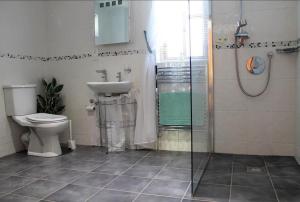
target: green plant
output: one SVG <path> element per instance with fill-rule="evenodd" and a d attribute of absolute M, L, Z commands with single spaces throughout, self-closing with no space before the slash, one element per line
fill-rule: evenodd
<path fill-rule="evenodd" d="M 37 111 L 40 113 L 59 114 L 60 114 L 64 111 L 65 107 L 63 104 L 63 101 L 60 93 L 65 85 L 59 84 L 58 84 L 56 79 L 54 77 L 51 82 L 47 83 L 46 79 L 42 79 L 43 93 L 43 95 L 39 94 L 37 98 Z"/>

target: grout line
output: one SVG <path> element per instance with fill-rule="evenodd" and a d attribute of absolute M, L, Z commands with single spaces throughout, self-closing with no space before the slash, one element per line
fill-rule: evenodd
<path fill-rule="evenodd" d="M 122 172 L 121 172 L 117 175 L 115 175 L 119 177 L 117 177 L 111 181 L 111 182 L 104 186 L 105 189 L 107 186 L 108 186 L 117 179 L 129 170 L 135 166 L 142 160 L 146 157 L 147 154 L 138 160 L 128 168 Z"/>
<path fill-rule="evenodd" d="M 87 175 L 91 173 L 96 169 L 102 166 L 103 164 L 104 163 L 99 163 L 101 164 L 97 167 L 89 171 L 82 171 L 82 170 L 79 172 L 84 172 L 85 174 L 79 176 L 72 180 L 68 182 L 66 182 L 66 185 L 61 187 L 62 188 L 57 189 L 56 191 L 52 192 L 41 199 L 42 200 L 44 200 L 51 195 L 60 190 L 68 186 L 69 185 L 70 185 L 76 181 L 80 178 Z M 78 170 L 70 169 L 61 167 L 58 169 L 64 169 L 69 170 L 80 171 Z M 100 191 L 104 189 L 102 187 L 98 192 L 94 193 L 96 194 L 100 192 Z M 47 180 L 50 181 L 52 180 Z M 95 188 L 97 187 L 92 187 Z M 77 186 L 79 186 L 78 184 Z M 94 196 L 93 194 L 92 196 Z"/>
<path fill-rule="evenodd" d="M 133 193 L 137 194 L 136 198 L 132 201 L 135 201 L 143 192 L 155 179 L 162 171 L 162 170 L 168 166 L 167 162 L 164 166 L 151 166 L 154 167 L 160 168 L 159 172 L 155 175 L 152 179 L 150 178 L 135 176 L 129 176 L 131 177 L 135 177 L 139 178 L 150 179 L 149 183 L 139 192 L 133 192 L 107 188 L 107 186 L 117 179 L 121 176 L 128 176 L 123 174 L 127 172 L 127 171 L 141 162 L 144 158 L 149 157 L 151 151 L 149 151 L 127 169 L 117 175 L 112 174 L 102 173 L 103 174 L 116 176 L 113 180 L 103 187 L 101 188 L 97 187 L 80 185 L 80 186 L 99 189 L 100 190 L 86 199 L 86 201 L 90 199 L 100 192 L 104 190 L 104 189 L 108 190 L 112 190 L 116 191 Z M 85 171 L 61 167 L 57 167 L 57 170 L 71 170 L 84 173 L 83 174 L 76 177 L 72 180 L 67 182 L 61 182 L 53 180 L 49 180 L 45 178 L 49 175 L 44 175 L 40 177 L 22 176 L 17 175 L 17 177 L 20 177 L 34 179 L 34 181 L 23 186 L 10 192 L 4 194 L 3 196 L 10 194 L 14 192 L 39 180 L 52 181 L 52 182 L 61 183 L 62 185 L 61 187 L 42 198 L 37 198 L 40 200 L 45 200 L 50 202 L 54 202 L 50 200 L 46 200 L 47 197 L 60 190 L 73 183 L 80 178 L 91 173 L 97 173 L 102 174 L 99 172 L 93 172 L 94 170 L 98 168 L 98 167 L 89 171 Z M 145 195 L 149 195 L 165 197 L 180 199 L 180 198 L 173 196 L 169 196 L 145 193 Z M 35 165 L 31 167 L 18 172 L 17 171 L 18 174 L 26 170 L 29 170 L 35 167 L 44 166 L 48 166 L 46 165 Z M 99 163 L 99 167 L 101 167 L 106 161 L 101 162 L 93 161 Z M 174 181 L 186 182 L 190 182 L 191 181 L 173 180 Z M 190 185 L 190 183 L 185 193 L 182 198 L 184 198 L 185 195 Z M 21 195 L 20 196 L 29 197 L 33 197 L 35 196 L 31 196 Z M 174 168 L 179 169 L 186 169 L 184 168 L 178 168 L 174 167 Z M 14 175 L 9 175 L 11 176 L 7 176 L 7 178 L 12 176 L 16 176 Z M 189 170 L 191 169 L 187 169 L 185 170 Z M 18 195 L 20 194 L 16 194 L 14 195 Z"/>
<path fill-rule="evenodd" d="M 234 160 L 232 160 L 231 167 L 232 165 L 231 171 L 231 175 L 230 190 L 229 197 L 228 201 L 230 202 L 231 201 L 232 191 L 233 178 L 234 166 Z"/>
<path fill-rule="evenodd" d="M 26 198 L 31 198 L 39 200 L 38 201 L 42 200 L 38 198 L 33 196 L 27 196 L 14 193 L 10 193 L 12 194 L 6 194 L 1 196 L 1 198 L 4 196 L 11 195 L 16 196 L 20 196 Z"/>
<path fill-rule="evenodd" d="M 269 171 L 268 167 L 266 163 L 265 158 L 263 158 L 265 166 L 267 173 L 268 176 L 274 191 L 277 201 L 279 202 L 279 199 L 276 189 L 275 189 L 273 181 Z"/>
<path fill-rule="evenodd" d="M 190 181 L 189 185 L 186 190 L 184 194 L 181 198 L 181 202 L 184 200 L 186 195 L 188 191 L 191 186 L 192 181 L 191 183 Z"/>
<path fill-rule="evenodd" d="M 97 192 L 86 199 L 85 201 L 87 201 L 96 195 L 100 192 L 104 190 L 105 188 L 106 190 L 106 187 L 113 183 L 113 182 L 125 173 L 136 165 L 149 154 L 149 152 L 146 154 L 138 160 L 128 168 L 122 172 L 117 175 L 114 175 L 118 177 L 116 177 L 110 182 L 104 186 Z"/>
<path fill-rule="evenodd" d="M 39 180 L 41 180 L 41 178 L 30 178 L 28 179 L 33 179 L 33 181 L 29 183 L 27 183 L 24 185 L 18 188 L 6 193 L 2 193 L 5 194 L 0 197 L 2 197 L 10 194 L 14 194 L 12 193 L 27 186 L 34 183 L 35 182 Z M 22 176 L 8 176 L 11 177 L 17 177 L 24 178 Z M 23 195 L 29 197 L 33 197 L 35 196 L 31 196 Z M 27 178 L 29 177 L 24 177 Z"/>
<path fill-rule="evenodd" d="M 159 176 L 159 175 L 162 171 L 163 169 L 167 167 L 167 162 L 155 176 L 153 176 L 153 177 L 149 182 L 140 192 L 132 202 L 136 201 L 139 196 L 147 189 L 145 188 L 148 188 L 153 181 L 154 181 L 157 176 Z"/>

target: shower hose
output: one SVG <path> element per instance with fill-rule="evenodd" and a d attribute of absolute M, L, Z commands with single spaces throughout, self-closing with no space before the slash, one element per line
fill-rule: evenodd
<path fill-rule="evenodd" d="M 235 39 L 235 59 L 236 73 L 238 84 L 241 90 L 246 96 L 253 97 L 257 97 L 263 94 L 267 89 L 270 81 L 271 71 L 271 63 L 273 55 L 272 51 L 267 53 L 268 59 L 268 74 L 265 86 L 264 87 L 259 93 L 255 94 L 248 93 L 243 86 L 242 82 L 241 81 L 239 69 L 238 52 L 237 41 L 238 41 L 236 36 Z"/>

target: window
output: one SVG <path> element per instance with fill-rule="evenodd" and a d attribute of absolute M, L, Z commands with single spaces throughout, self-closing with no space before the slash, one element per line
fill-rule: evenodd
<path fill-rule="evenodd" d="M 155 8 L 156 24 L 157 47 L 156 56 L 158 63 L 167 62 L 176 62 L 186 60 L 188 60 L 190 56 L 195 57 L 203 57 L 207 52 L 206 48 L 207 46 L 207 21 L 205 18 L 204 10 L 206 1 L 190 1 L 191 6 L 189 11 L 189 3 L 187 0 L 185 1 L 155 1 L 154 4 Z M 190 48 L 189 44 L 190 36 L 193 41 L 193 43 Z M 190 11 L 190 23 L 189 20 L 189 13 Z"/>

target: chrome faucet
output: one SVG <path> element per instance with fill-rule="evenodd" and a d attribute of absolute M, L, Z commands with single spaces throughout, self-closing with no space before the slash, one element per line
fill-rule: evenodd
<path fill-rule="evenodd" d="M 104 75 L 100 78 L 103 78 L 106 83 L 108 80 L 107 76 L 107 72 L 104 68 L 104 70 L 96 70 L 96 73 L 100 73 Z"/>
<path fill-rule="evenodd" d="M 128 74 L 131 73 L 131 68 L 129 67 L 127 68 L 125 68 L 124 71 L 125 72 Z"/>
<path fill-rule="evenodd" d="M 118 80 L 118 82 L 121 82 L 121 72 L 117 72 L 117 76 L 116 77 Z"/>

